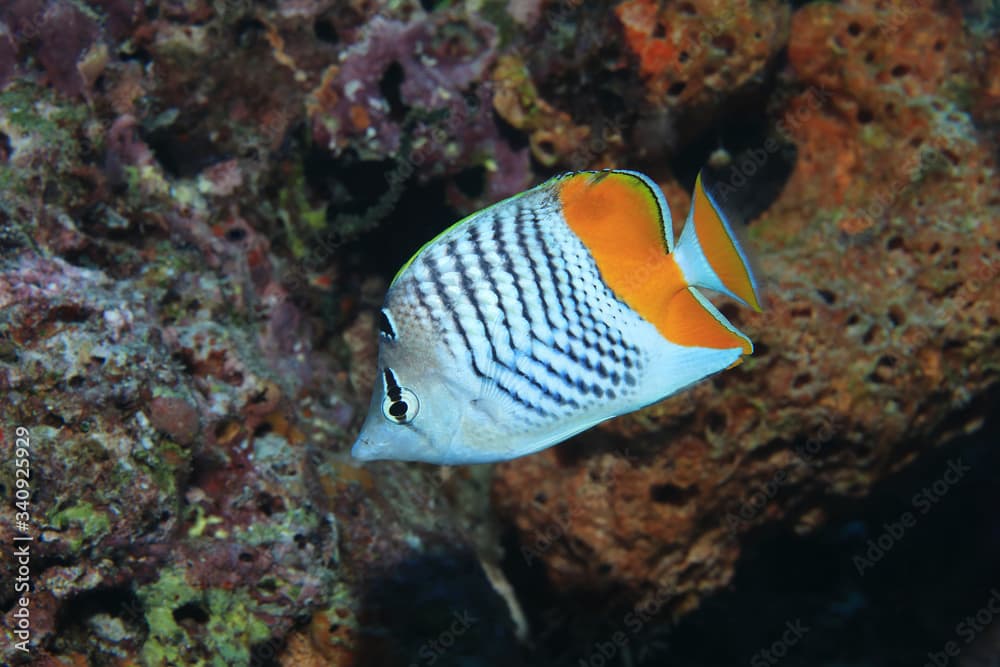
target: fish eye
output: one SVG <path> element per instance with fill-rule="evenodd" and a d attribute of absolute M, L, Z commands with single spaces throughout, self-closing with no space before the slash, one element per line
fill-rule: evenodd
<path fill-rule="evenodd" d="M 416 416 L 419 411 L 419 402 L 416 396 L 411 390 L 401 387 L 396 387 L 397 391 L 392 392 L 384 398 L 382 406 L 384 416 L 387 420 L 399 424 L 403 424 L 410 423 Z"/>

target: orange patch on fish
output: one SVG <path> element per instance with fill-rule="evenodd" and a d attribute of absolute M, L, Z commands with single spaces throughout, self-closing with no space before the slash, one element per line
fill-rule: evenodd
<path fill-rule="evenodd" d="M 680 345 L 718 349 L 742 348 L 745 354 L 752 353 L 752 346 L 746 338 L 727 328 L 686 289 L 675 295 L 663 317 L 670 335 L 669 340 Z"/>
<path fill-rule="evenodd" d="M 749 271 L 729 232 L 720 220 L 718 212 L 706 193 L 699 175 L 696 181 L 692 203 L 694 224 L 703 252 L 720 280 L 737 296 L 742 299 L 756 311 L 761 311 Z"/>
<path fill-rule="evenodd" d="M 667 305 L 676 293 L 687 284 L 679 268 L 667 251 L 662 224 L 662 214 L 656 197 L 642 181 L 626 174 L 612 173 L 598 175 L 583 173 L 568 177 L 561 185 L 559 194 L 564 216 L 569 226 L 591 252 L 603 280 L 614 293 L 670 340 L 669 322 L 666 317 Z"/>

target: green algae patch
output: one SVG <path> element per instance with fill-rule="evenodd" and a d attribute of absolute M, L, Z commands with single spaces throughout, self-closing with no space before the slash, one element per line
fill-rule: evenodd
<path fill-rule="evenodd" d="M 287 181 L 288 185 L 279 192 L 278 202 L 279 206 L 278 217 L 281 220 L 287 245 L 295 258 L 300 259 L 307 257 L 315 246 L 315 237 L 327 231 L 326 204 L 313 207 L 309 201 L 304 169 L 300 166 L 292 170 Z"/>
<path fill-rule="evenodd" d="M 107 533 L 110 528 L 110 521 L 107 514 L 95 509 L 93 505 L 88 502 L 82 502 L 71 507 L 61 510 L 50 517 L 49 522 L 56 529 L 62 531 L 75 526 L 80 529 L 80 536 L 69 541 L 72 551 L 77 551 L 84 541 L 97 538 Z"/>
<path fill-rule="evenodd" d="M 56 95 L 48 89 L 31 84 L 15 84 L 0 92 L 0 108 L 4 109 L 4 115 L 11 125 L 31 134 L 52 147 L 63 149 L 74 146 L 72 132 L 66 128 L 81 124 L 89 114 L 84 107 L 76 107 L 57 101 Z"/>
<path fill-rule="evenodd" d="M 319 525 L 319 518 L 314 512 L 301 508 L 293 508 L 288 511 L 274 516 L 267 522 L 256 522 L 244 527 L 237 527 L 233 535 L 240 543 L 256 547 L 290 542 L 296 533 L 307 534 L 316 530 Z"/>
<path fill-rule="evenodd" d="M 132 458 L 151 479 L 162 493 L 168 496 L 176 495 L 176 470 L 165 462 L 164 458 L 154 451 L 137 448 L 132 453 Z M 173 447 L 175 451 L 184 452 L 172 443 L 164 447 Z"/>
<path fill-rule="evenodd" d="M 188 645 L 187 633 L 177 624 L 174 615 L 174 610 L 198 599 L 201 594 L 187 583 L 183 569 L 168 569 L 161 573 L 160 578 L 153 584 L 141 588 L 136 592 L 144 607 L 146 623 L 149 629 L 149 635 L 142 651 L 143 662 L 148 665 L 185 664 L 188 660 L 182 660 L 179 647 Z"/>
<path fill-rule="evenodd" d="M 237 664 L 249 663 L 251 646 L 267 639 L 270 635 L 270 628 L 251 612 L 251 607 L 256 607 L 256 603 L 243 591 L 232 593 L 218 589 L 213 589 L 208 592 L 208 605 L 211 617 L 208 626 L 209 634 L 205 641 L 213 652 L 212 664 L 221 667 Z"/>
<path fill-rule="evenodd" d="M 17 83 L 0 92 L 0 131 L 8 135 L 19 145 L 17 165 L 0 164 L 0 199 L 12 195 L 29 196 L 36 184 L 31 180 L 34 175 L 43 174 L 47 180 L 67 171 L 79 158 L 80 145 L 75 137 L 90 114 L 86 107 L 70 105 L 58 99 L 52 91 L 32 84 Z"/>
<path fill-rule="evenodd" d="M 252 613 L 259 606 L 244 590 L 228 591 L 218 589 L 198 590 L 188 582 L 183 569 L 173 568 L 163 571 L 156 582 L 140 588 L 137 593 L 144 606 L 149 635 L 142 651 L 142 660 L 145 665 L 184 664 L 224 667 L 250 664 L 250 647 L 270 637 L 270 628 Z M 187 630 L 179 625 L 175 616 L 177 610 L 186 607 L 196 607 L 209 617 L 204 623 L 205 633 L 196 637 L 190 636 Z M 196 655 L 194 647 L 200 647 L 205 655 Z"/>

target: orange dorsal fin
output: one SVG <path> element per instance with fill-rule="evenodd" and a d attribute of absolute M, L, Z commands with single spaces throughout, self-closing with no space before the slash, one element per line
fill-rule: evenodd
<path fill-rule="evenodd" d="M 558 183 L 558 194 L 567 224 L 589 250 L 606 285 L 623 301 L 645 319 L 661 329 L 668 300 L 685 285 L 679 269 L 668 252 L 672 244 L 672 228 L 667 207 L 658 186 L 645 176 L 634 172 L 609 171 L 605 172 L 581 172 L 564 176 Z"/>
<path fill-rule="evenodd" d="M 697 238 L 689 231 L 686 250 L 689 264 L 686 271 L 679 258 L 685 241 L 683 235 L 675 254 L 667 254 L 673 245 L 669 210 L 658 186 L 647 177 L 633 171 L 575 172 L 559 179 L 557 190 L 566 222 L 589 250 L 604 281 L 613 292 L 644 319 L 654 325 L 664 338 L 679 345 L 716 349 L 742 349 L 746 355 L 752 352 L 752 342 L 734 327 L 688 280 L 701 275 L 719 281 L 714 272 L 725 271 L 734 261 L 740 263 L 732 268 L 736 295 L 759 309 L 751 274 L 743 262 L 742 253 L 728 234 L 728 226 L 698 180 L 695 193 L 703 202 L 695 205 L 690 218 L 698 216 L 691 228 L 697 227 Z M 739 279 L 749 290 L 741 289 Z"/>

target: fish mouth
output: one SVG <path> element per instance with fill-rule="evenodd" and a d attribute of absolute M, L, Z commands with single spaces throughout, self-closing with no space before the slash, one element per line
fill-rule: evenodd
<path fill-rule="evenodd" d="M 353 458 L 363 461 L 369 461 L 381 459 L 380 452 L 385 446 L 377 444 L 368 439 L 360 436 L 351 448 L 351 454 Z"/>

